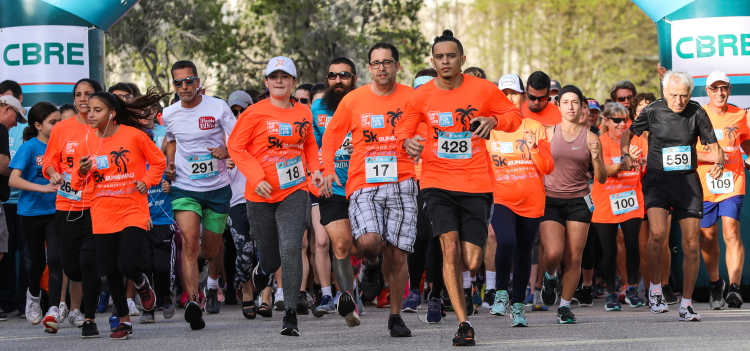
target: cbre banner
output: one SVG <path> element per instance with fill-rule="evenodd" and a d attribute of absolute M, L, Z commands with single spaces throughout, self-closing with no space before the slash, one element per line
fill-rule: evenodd
<path fill-rule="evenodd" d="M 133 7 L 139 0 L 0 0 L 0 80 L 11 79 L 17 81 L 22 87 L 24 95 L 24 105 L 30 106 L 39 101 L 49 101 L 59 105 L 72 102 L 73 85 L 81 78 L 93 78 L 104 85 L 104 33 Z"/>

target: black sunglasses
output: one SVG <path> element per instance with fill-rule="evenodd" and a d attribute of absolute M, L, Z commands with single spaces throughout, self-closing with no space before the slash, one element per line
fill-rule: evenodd
<path fill-rule="evenodd" d="M 614 123 L 617 124 L 619 124 L 627 121 L 627 118 L 607 118 L 610 120 Z"/>
<path fill-rule="evenodd" d="M 620 96 L 615 99 L 619 102 L 623 102 L 627 100 L 632 100 L 633 96 L 634 95 L 629 95 L 627 96 Z"/>
<path fill-rule="evenodd" d="M 178 79 L 174 79 L 173 82 L 174 86 L 178 88 L 181 87 L 183 82 L 188 86 L 192 86 L 198 78 L 199 77 L 186 77 L 188 78 Z"/>
<path fill-rule="evenodd" d="M 310 101 L 310 99 L 304 98 L 299 98 L 299 103 L 304 104 L 308 104 Z"/>
<path fill-rule="evenodd" d="M 239 110 L 233 109 L 232 108 L 232 112 L 234 115 L 236 117 L 243 112 L 244 112 L 245 108 L 243 108 Z"/>
<path fill-rule="evenodd" d="M 328 80 L 335 80 L 337 76 L 343 80 L 347 80 L 351 79 L 354 75 L 353 73 L 345 71 L 341 71 L 343 72 L 328 72 L 327 77 Z"/>
<path fill-rule="evenodd" d="M 17 123 L 21 123 L 21 122 L 24 118 L 22 114 L 17 110 L 14 107 L 13 110 L 15 113 L 17 117 L 16 116 L 16 121 Z"/>
<path fill-rule="evenodd" d="M 534 101 L 539 100 L 543 101 L 550 100 L 550 99 L 549 95 L 542 96 L 540 97 L 532 95 L 529 93 L 527 93 L 527 96 L 529 100 Z"/>

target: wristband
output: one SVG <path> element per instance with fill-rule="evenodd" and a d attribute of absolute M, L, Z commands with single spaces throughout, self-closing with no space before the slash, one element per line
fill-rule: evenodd
<path fill-rule="evenodd" d="M 724 163 L 715 163 L 716 165 L 720 165 L 723 170 L 724 168 Z"/>

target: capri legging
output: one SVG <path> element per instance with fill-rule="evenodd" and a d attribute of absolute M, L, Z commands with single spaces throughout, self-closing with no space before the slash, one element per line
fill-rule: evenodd
<path fill-rule="evenodd" d="M 247 283 L 251 278 L 251 273 L 255 264 L 254 243 L 250 238 L 248 217 L 247 214 L 247 207 L 245 203 L 241 203 L 231 207 L 229 211 L 229 215 L 227 223 L 231 233 L 236 250 L 236 257 L 235 264 L 237 277 L 240 283 Z"/>
<path fill-rule="evenodd" d="M 429 243 L 432 238 L 432 230 L 430 222 L 426 215 L 423 207 L 424 203 L 420 192 L 417 195 L 418 210 L 417 223 L 417 230 L 416 239 L 413 246 L 413 252 L 408 255 L 408 266 L 410 281 L 410 289 L 419 289 L 423 272 L 425 271 L 427 255 L 429 247 Z"/>
<path fill-rule="evenodd" d="M 514 277 L 517 284 L 514 283 L 511 303 L 522 303 L 525 297 L 526 283 L 530 279 L 532 251 L 539 227 L 541 222 L 541 218 L 529 218 L 520 216 L 504 205 L 495 204 L 491 223 L 497 239 L 497 248 L 495 256 L 495 266 L 497 274 L 496 290 L 507 290 L 509 286 L 511 267 L 514 271 Z"/>
<path fill-rule="evenodd" d="M 618 226 L 622 228 L 624 237 L 626 252 L 626 264 L 628 276 L 628 285 L 634 285 L 638 284 L 638 271 L 640 262 L 639 243 L 639 235 L 642 219 L 640 218 L 633 218 L 621 223 L 593 223 L 599 236 L 603 252 L 602 267 L 602 275 L 607 287 L 608 293 L 615 293 L 615 286 L 616 266 L 618 250 L 617 245 L 617 234 Z"/>

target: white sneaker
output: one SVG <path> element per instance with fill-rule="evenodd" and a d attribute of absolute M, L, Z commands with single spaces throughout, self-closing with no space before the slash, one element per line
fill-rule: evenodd
<path fill-rule="evenodd" d="M 129 315 L 132 316 L 140 316 L 141 314 L 140 310 L 137 307 L 133 299 L 128 298 L 127 301 L 128 308 L 129 310 Z"/>
<path fill-rule="evenodd" d="M 663 313 L 668 312 L 668 306 L 666 302 L 662 293 L 660 292 L 655 293 L 649 292 L 649 301 L 652 313 Z"/>
<path fill-rule="evenodd" d="M 49 310 L 45 316 L 44 321 L 43 319 L 44 332 L 52 334 L 56 334 L 59 327 L 59 309 L 53 305 Z"/>
<path fill-rule="evenodd" d="M 694 312 L 692 305 L 688 305 L 684 307 L 681 306 L 679 309 L 679 320 L 682 321 L 701 321 L 701 317 L 698 313 Z"/>
<path fill-rule="evenodd" d="M 283 293 L 279 295 L 279 291 L 277 290 L 274 296 L 274 310 L 279 311 L 284 311 L 284 298 Z"/>
<path fill-rule="evenodd" d="M 34 325 L 40 324 L 43 318 L 40 303 L 40 297 L 33 297 L 27 288 L 26 301 L 26 308 L 25 306 L 26 317 L 29 322 Z"/>
<path fill-rule="evenodd" d="M 69 322 L 72 326 L 77 327 L 82 327 L 85 320 L 84 316 L 79 309 L 75 309 L 69 313 Z"/>
<path fill-rule="evenodd" d="M 66 303 L 65 302 L 61 302 L 59 306 L 59 314 L 58 319 L 59 323 L 63 323 L 67 317 L 70 311 Z"/>

